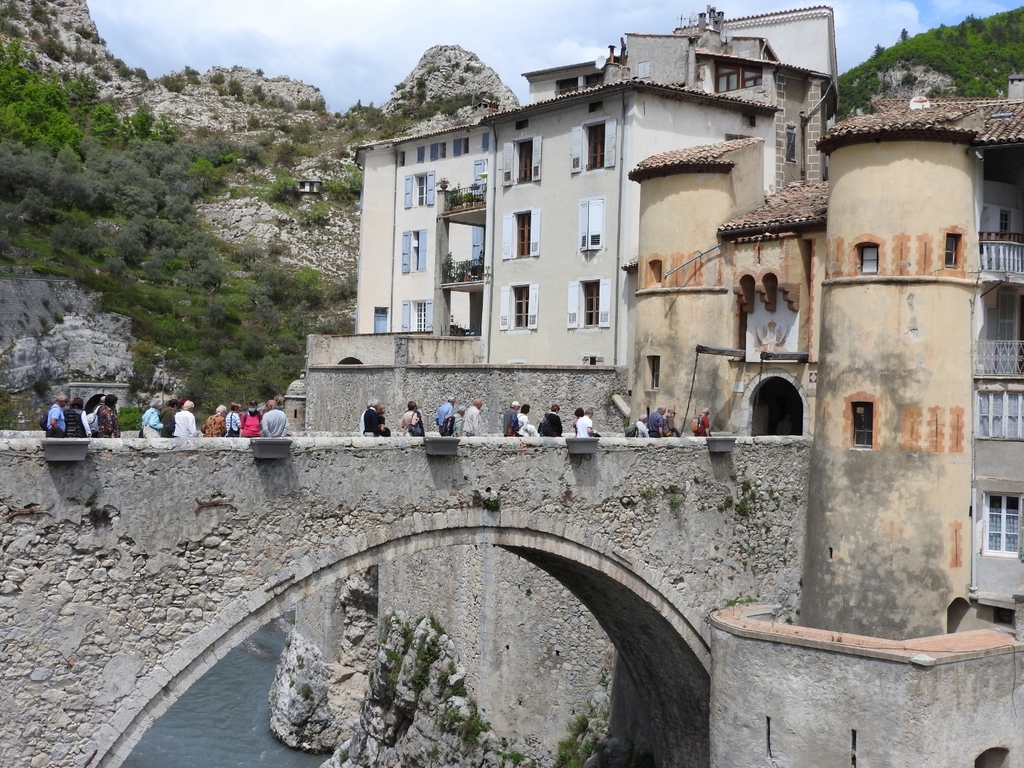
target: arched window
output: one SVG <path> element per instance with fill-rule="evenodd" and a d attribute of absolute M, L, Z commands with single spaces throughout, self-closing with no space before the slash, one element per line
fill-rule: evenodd
<path fill-rule="evenodd" d="M 662 282 L 663 274 L 663 262 L 659 259 L 653 259 L 648 261 L 648 274 L 651 287 L 656 286 Z"/>
<path fill-rule="evenodd" d="M 763 276 L 762 281 L 763 288 L 762 299 L 766 309 L 770 312 L 775 312 L 777 307 L 778 277 L 772 273 L 768 273 Z"/>

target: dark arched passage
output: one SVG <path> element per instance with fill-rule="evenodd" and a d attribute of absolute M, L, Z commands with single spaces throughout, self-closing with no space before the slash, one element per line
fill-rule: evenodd
<path fill-rule="evenodd" d="M 791 435 L 798 436 L 803 434 L 804 407 L 802 398 L 794 385 L 780 377 L 774 376 L 764 380 L 755 391 L 754 395 L 751 428 L 751 434 L 755 436 L 768 435 Z"/>

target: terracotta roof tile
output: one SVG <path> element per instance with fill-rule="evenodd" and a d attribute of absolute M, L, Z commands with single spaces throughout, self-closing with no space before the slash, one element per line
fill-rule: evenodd
<path fill-rule="evenodd" d="M 788 186 L 779 192 L 766 198 L 764 205 L 721 225 L 718 231 L 724 235 L 756 229 L 775 230 L 781 227 L 802 226 L 824 224 L 827 218 L 828 195 L 829 187 L 828 182 L 811 185 L 796 183 Z"/>
<path fill-rule="evenodd" d="M 726 158 L 729 153 L 751 145 L 763 143 L 762 138 L 750 137 L 723 142 L 696 146 L 673 150 L 649 157 L 639 163 L 628 175 L 631 180 L 638 181 L 655 176 L 668 175 L 675 172 L 690 172 L 712 169 L 726 171 L 733 167 L 734 163 Z"/>

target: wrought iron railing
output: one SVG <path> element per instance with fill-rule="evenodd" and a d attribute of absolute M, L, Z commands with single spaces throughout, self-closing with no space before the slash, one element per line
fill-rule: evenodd
<path fill-rule="evenodd" d="M 991 375 L 1024 376 L 1024 341 L 1018 340 L 985 340 L 976 342 L 976 357 L 977 373 Z"/>
<path fill-rule="evenodd" d="M 463 187 L 445 190 L 445 212 L 452 212 L 477 208 L 486 205 L 486 184 L 482 182 L 468 187 Z"/>
<path fill-rule="evenodd" d="M 981 267 L 983 271 L 988 271 L 1008 273 L 1024 273 L 1024 235 L 1013 233 L 994 233 L 980 232 L 979 236 L 981 256 Z"/>
<path fill-rule="evenodd" d="M 454 262 L 446 260 L 442 265 L 442 284 L 452 284 L 484 281 L 484 266 L 483 259 Z"/>

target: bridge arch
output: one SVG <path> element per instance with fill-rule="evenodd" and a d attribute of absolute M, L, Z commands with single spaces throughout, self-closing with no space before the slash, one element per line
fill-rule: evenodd
<path fill-rule="evenodd" d="M 139 680 L 135 692 L 126 699 L 98 740 L 109 744 L 96 764 L 102 768 L 118 768 L 151 725 L 219 660 L 261 626 L 329 584 L 377 564 L 440 547 L 469 544 L 498 546 L 536 565 L 565 586 L 589 609 L 608 635 L 635 684 L 648 695 L 648 720 L 652 725 L 655 757 L 659 766 L 707 766 L 709 759 L 710 645 L 672 593 L 664 594 L 657 574 L 643 564 L 635 562 L 605 539 L 578 536 L 579 531 L 560 531 L 529 527 L 539 516 L 516 513 L 514 522 L 497 513 L 481 512 L 477 521 L 469 521 L 464 510 L 453 524 L 446 512 L 422 517 L 422 530 L 408 531 L 398 524 L 393 537 L 375 540 L 365 537 L 346 538 L 331 554 L 312 557 L 260 587 L 238 597 L 170 657 Z"/>

